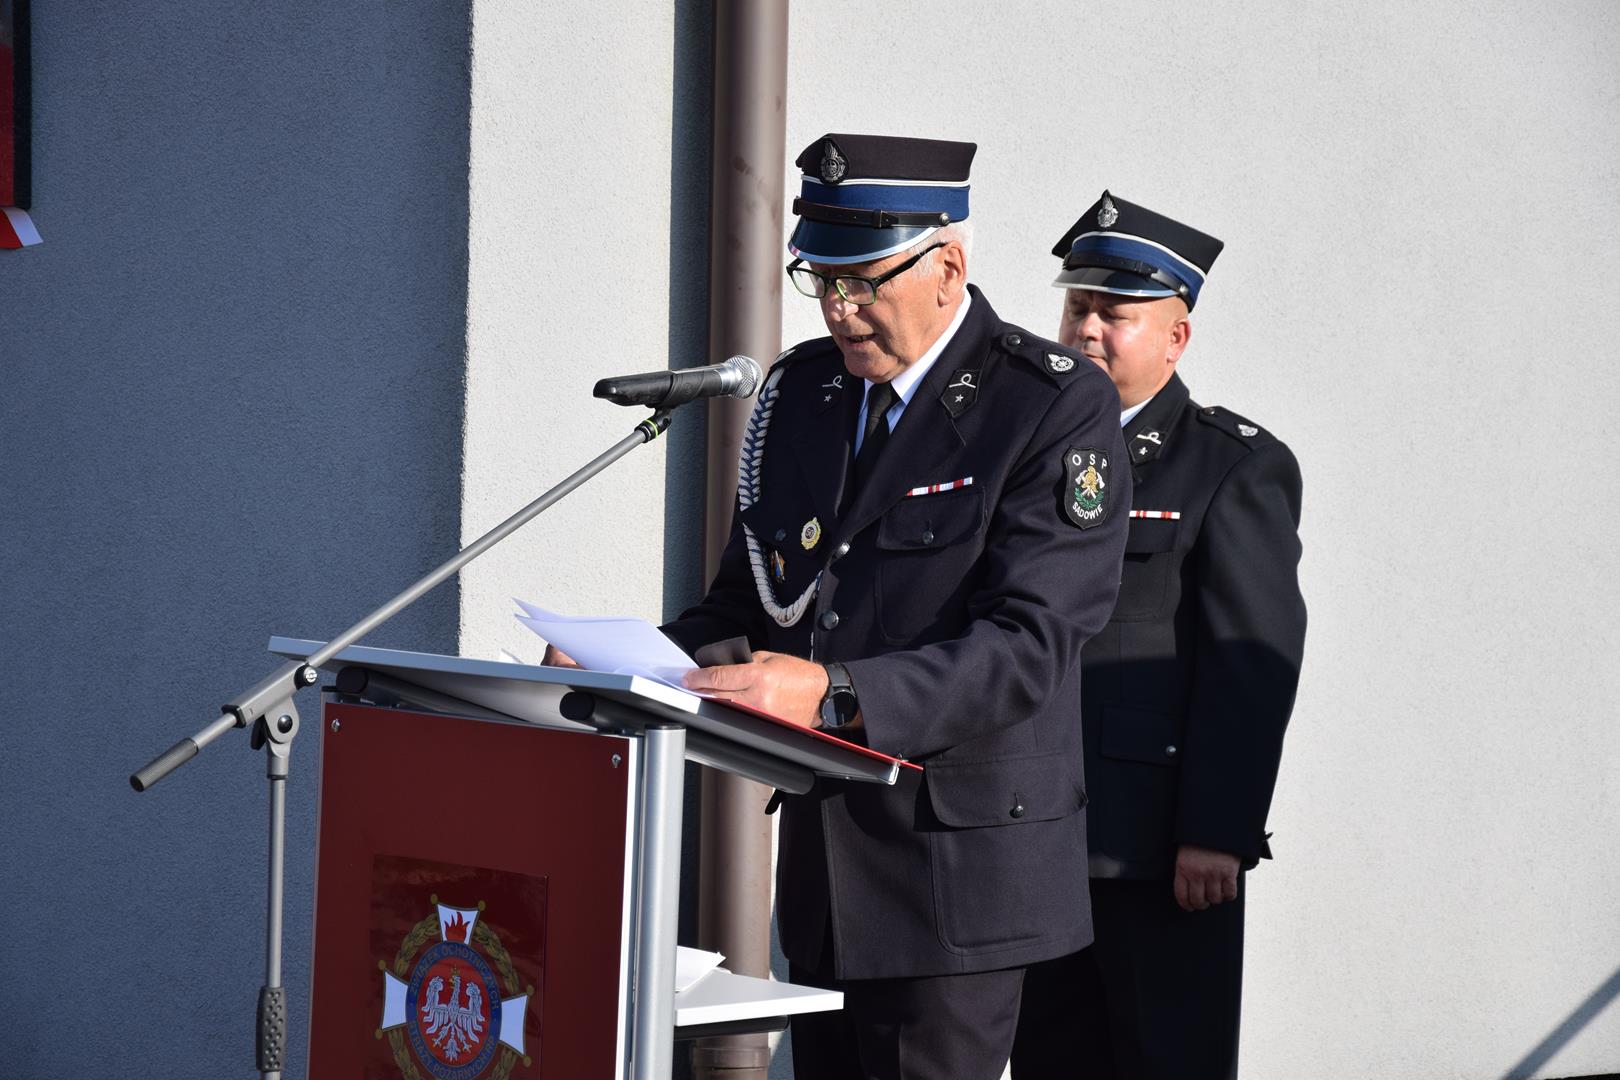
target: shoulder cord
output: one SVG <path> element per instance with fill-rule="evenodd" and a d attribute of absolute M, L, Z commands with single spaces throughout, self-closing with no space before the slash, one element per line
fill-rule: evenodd
<path fill-rule="evenodd" d="M 749 421 L 740 454 L 737 493 L 739 509 L 748 509 L 759 499 L 766 434 L 779 392 L 777 385 L 787 365 L 774 365 L 761 391 Z M 819 573 L 799 598 L 786 608 L 777 603 L 766 572 L 762 548 L 752 529 L 745 522 L 743 527 L 754 580 L 764 610 L 782 627 L 792 627 L 800 620 L 819 586 Z"/>

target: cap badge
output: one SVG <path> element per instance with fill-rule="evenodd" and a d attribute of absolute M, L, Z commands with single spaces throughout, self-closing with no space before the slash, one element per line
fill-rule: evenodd
<path fill-rule="evenodd" d="M 1055 373 L 1063 373 L 1074 369 L 1076 361 L 1072 358 L 1055 353 L 1046 353 L 1046 360 L 1049 370 Z"/>
<path fill-rule="evenodd" d="M 800 541 L 803 548 L 808 551 L 814 549 L 820 539 L 822 530 L 818 518 L 813 518 L 803 525 L 800 535 Z"/>
<path fill-rule="evenodd" d="M 1119 213 L 1109 196 L 1105 193 L 1097 217 L 1098 226 L 1105 229 L 1112 227 L 1118 219 Z M 825 163 L 822 168 L 825 170 Z"/>
<path fill-rule="evenodd" d="M 1241 423 L 1238 426 L 1238 433 L 1244 437 L 1252 437 L 1258 434 L 1259 429 L 1255 426 Z"/>
<path fill-rule="evenodd" d="M 847 172 L 847 161 L 832 140 L 824 140 L 822 159 L 820 165 L 820 177 L 825 183 L 834 185 L 843 180 Z"/>

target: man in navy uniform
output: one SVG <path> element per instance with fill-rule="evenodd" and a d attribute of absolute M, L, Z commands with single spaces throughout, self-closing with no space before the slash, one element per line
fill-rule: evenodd
<path fill-rule="evenodd" d="M 845 1010 L 794 1019 L 794 1060 L 798 1078 L 998 1078 L 1010 1055 L 1025 966 L 1072 952 L 1089 942 L 1082 752 L 1074 716 L 1081 646 L 1105 624 L 1117 590 L 1130 486 L 1112 383 L 1076 353 L 1000 320 L 968 277 L 968 175 L 974 144 L 833 133 L 813 141 L 796 161 L 804 173 L 787 273 L 799 292 L 818 300 L 830 336 L 797 345 L 778 358 L 761 392 L 742 448 L 736 521 L 707 598 L 664 629 L 688 651 L 744 634 L 754 651 L 751 663 L 699 669 L 688 684 L 918 763 L 893 786 L 820 780 L 811 794 L 783 798 L 777 890 L 778 927 L 794 980 L 843 990 Z"/>
<path fill-rule="evenodd" d="M 1081 953 L 1031 969 L 1013 1062 L 1014 1080 L 1073 1077 L 1131 1080 L 1222 1080 L 1236 1076 L 1241 983 L 1244 871 L 1270 855 L 1265 826 L 1302 657 L 1306 614 L 1297 579 L 1302 478 L 1292 452 L 1270 432 L 1222 407 L 1196 405 L 1175 369 L 1191 335 L 1189 317 L 1221 241 L 1105 192 L 1053 249 L 1065 262 L 1054 284 L 1066 290 L 1059 339 L 1108 372 L 1119 392 L 1134 495 L 1117 606 L 1106 628 L 1084 647 L 1081 705 L 1091 806 L 1088 834 L 1096 943 Z"/>

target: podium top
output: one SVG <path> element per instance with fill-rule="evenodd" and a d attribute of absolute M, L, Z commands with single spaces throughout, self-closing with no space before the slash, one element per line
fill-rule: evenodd
<path fill-rule="evenodd" d="M 901 768 L 920 769 L 917 765 L 782 719 L 702 697 L 643 676 L 505 662 L 357 645 L 342 650 L 322 667 L 332 673 L 349 666 L 365 668 L 498 713 L 545 726 L 590 730 L 560 717 L 560 699 L 570 691 L 584 691 L 752 751 L 806 768 L 822 777 L 894 784 Z M 324 642 L 278 636 L 270 638 L 269 652 L 289 659 L 302 660 L 322 649 Z"/>

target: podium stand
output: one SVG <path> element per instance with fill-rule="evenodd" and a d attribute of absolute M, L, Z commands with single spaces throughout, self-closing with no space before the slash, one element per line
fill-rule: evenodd
<path fill-rule="evenodd" d="M 701 762 L 793 793 L 808 792 L 817 776 L 892 784 L 908 764 L 824 734 L 701 698 L 647 678 L 352 646 L 322 665 L 334 677 L 323 710 L 308 1076 L 454 1080 L 668 1078 L 677 1038 L 783 1028 L 790 1014 L 841 1007 L 841 994 L 716 971 L 677 995 L 675 973 L 684 760 Z M 311 656 L 323 643 L 277 637 L 270 651 L 292 658 Z"/>

